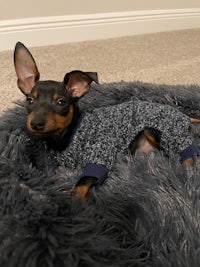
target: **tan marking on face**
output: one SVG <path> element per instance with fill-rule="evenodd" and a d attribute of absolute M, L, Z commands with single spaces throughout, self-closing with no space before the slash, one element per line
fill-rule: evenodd
<path fill-rule="evenodd" d="M 32 97 L 37 98 L 37 92 L 36 91 L 30 95 L 32 95 Z"/>
<path fill-rule="evenodd" d="M 68 113 L 66 116 L 62 116 L 58 114 L 49 114 L 46 118 L 45 125 L 43 129 L 41 130 L 36 130 L 32 129 L 31 124 L 32 119 L 34 119 L 34 112 L 33 112 L 28 115 L 27 122 L 27 126 L 28 130 L 34 134 L 39 135 L 51 134 L 55 136 L 59 136 L 66 128 L 71 122 L 73 117 L 74 109 L 73 105 L 71 105 Z"/>
<path fill-rule="evenodd" d="M 61 97 L 56 93 L 55 95 L 54 93 L 53 99 L 56 101 Z"/>
<path fill-rule="evenodd" d="M 32 115 L 34 115 L 32 111 L 28 116 L 27 119 L 27 127 L 30 132 L 34 131 L 33 130 L 31 126 L 31 122 L 34 116 Z"/>
<path fill-rule="evenodd" d="M 68 114 L 66 116 L 62 116 L 58 114 L 52 114 L 49 119 L 48 117 L 47 120 L 47 127 L 44 128 L 47 128 L 47 132 L 48 130 L 48 123 L 49 125 L 51 124 L 49 123 L 48 122 L 50 120 L 51 123 L 51 121 L 52 119 L 55 123 L 55 129 L 58 129 L 55 133 L 54 135 L 58 136 L 59 135 L 62 133 L 71 122 L 73 117 L 74 112 L 74 108 L 71 104 Z"/>

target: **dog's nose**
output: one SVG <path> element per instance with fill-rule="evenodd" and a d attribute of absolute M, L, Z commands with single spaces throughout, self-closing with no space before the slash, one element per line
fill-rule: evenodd
<path fill-rule="evenodd" d="M 42 131 L 43 130 L 45 125 L 45 121 L 43 120 L 32 120 L 30 124 L 32 129 L 38 131 Z"/>

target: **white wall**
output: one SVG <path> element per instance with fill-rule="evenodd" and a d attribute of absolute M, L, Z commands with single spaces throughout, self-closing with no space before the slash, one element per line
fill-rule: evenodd
<path fill-rule="evenodd" d="M 52 45 L 65 43 L 118 37 L 131 35 L 183 29 L 196 28 L 200 28 L 200 0 L 111 0 L 55 0 L 57 1 L 49 0 L 0 0 L 0 51 L 13 49 L 14 45 L 18 41 L 24 42 L 29 47 L 33 46 Z"/>
<path fill-rule="evenodd" d="M 98 0 L 100 1 L 94 0 L 36 0 L 32 1 L 28 0 L 0 0 L 0 20 L 6 20 L 24 18 L 53 16 L 81 14 L 103 13 L 112 12 L 121 12 L 126 11 L 147 10 L 170 9 L 199 8 L 200 6 L 200 0 Z"/>

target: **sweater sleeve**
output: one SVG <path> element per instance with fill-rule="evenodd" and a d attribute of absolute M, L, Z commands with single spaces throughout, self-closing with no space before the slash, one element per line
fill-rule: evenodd
<path fill-rule="evenodd" d="M 103 184 L 106 179 L 107 179 L 109 170 L 108 169 L 105 165 L 101 164 L 90 163 L 85 166 L 81 175 L 80 178 L 81 180 L 84 177 L 94 177 L 98 180 L 97 181 L 96 185 L 99 186 Z"/>
<path fill-rule="evenodd" d="M 198 147 L 193 144 L 187 147 L 187 148 L 180 152 L 180 162 L 182 162 L 189 158 L 194 158 L 200 155 L 200 151 Z"/>

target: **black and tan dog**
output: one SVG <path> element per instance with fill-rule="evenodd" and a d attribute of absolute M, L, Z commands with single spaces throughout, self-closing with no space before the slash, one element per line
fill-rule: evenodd
<path fill-rule="evenodd" d="M 58 140 L 58 144 L 63 144 L 62 141 L 66 136 L 70 136 L 74 129 L 80 116 L 80 112 L 78 107 L 77 100 L 88 92 L 91 83 L 94 82 L 98 83 L 98 77 L 96 72 L 84 72 L 76 70 L 66 74 L 63 81 L 59 82 L 50 80 L 43 81 L 39 81 L 40 74 L 34 59 L 30 52 L 22 43 L 18 42 L 16 45 L 14 53 L 14 60 L 15 68 L 18 78 L 18 86 L 22 92 L 26 95 L 26 105 L 28 113 L 27 126 L 28 129 L 32 134 L 41 136 L 43 138 L 53 138 Z M 158 148 L 160 143 L 160 132 L 154 129 L 146 128 L 132 141 L 129 148 L 133 154 L 137 149 L 146 152 Z M 94 175 L 84 175 L 74 187 L 74 194 L 86 199 L 90 188 L 96 184 L 97 180 Z M 194 159 L 190 158 L 186 160 L 191 163 L 192 163 Z M 58 149 L 65 149 L 66 144 L 65 143 L 62 148 Z M 191 122 L 196 122 L 193 118 Z"/>

